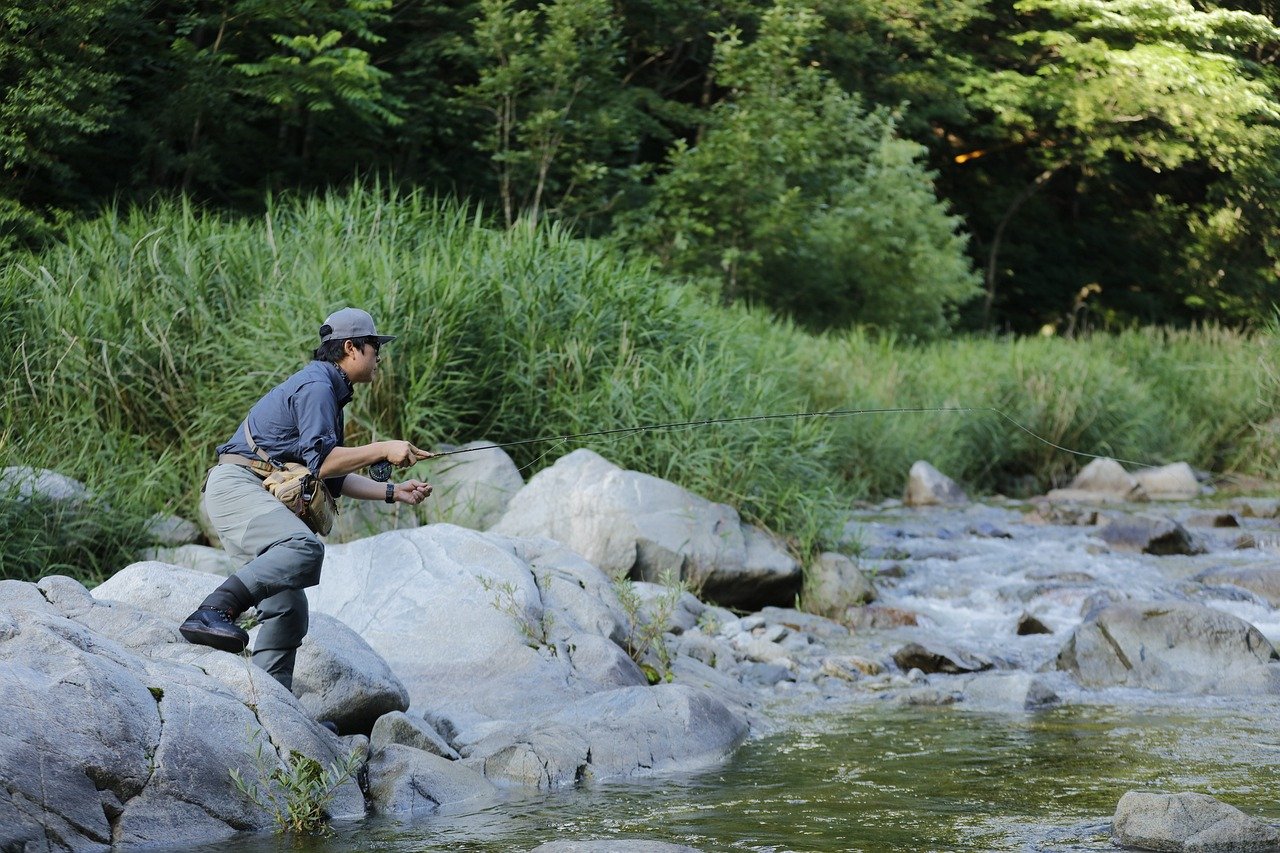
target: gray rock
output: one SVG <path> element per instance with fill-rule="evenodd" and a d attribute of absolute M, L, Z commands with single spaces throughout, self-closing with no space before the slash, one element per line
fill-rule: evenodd
<path fill-rule="evenodd" d="M 223 578 L 210 573 L 157 561 L 143 561 L 129 565 L 93 589 L 92 596 L 99 601 L 118 601 L 127 603 L 161 617 L 176 626 L 198 606 L 201 600 L 220 585 Z"/>
<path fill-rule="evenodd" d="M 767 687 L 771 687 L 781 681 L 796 681 L 795 676 L 789 668 L 777 664 L 759 663 L 752 663 L 742 667 L 742 676 L 743 682 Z"/>
<path fill-rule="evenodd" d="M 368 764 L 369 796 L 372 810 L 378 814 L 409 818 L 436 813 L 441 806 L 481 802 L 496 797 L 497 789 L 479 773 L 456 762 L 414 747 L 392 743 L 374 751 Z"/>
<path fill-rule="evenodd" d="M 292 690 L 313 719 L 334 721 L 341 733 L 369 733 L 378 719 L 394 711 L 405 711 L 410 706 L 407 690 L 381 657 L 355 632 L 335 618 L 322 613 L 311 614 L 308 635 L 297 657 Z"/>
<path fill-rule="evenodd" d="M 24 500 L 38 498 L 55 503 L 78 506 L 93 499 L 93 495 L 83 483 L 52 470 L 35 468 L 26 466 L 11 466 L 0 469 L 0 497 L 14 497 Z"/>
<path fill-rule="evenodd" d="M 793 599 L 801 580 L 800 567 L 776 540 L 743 524 L 734 508 L 705 500 L 671 483 L 649 475 L 621 469 L 589 450 L 576 450 L 534 476 L 511 501 L 502 519 L 491 530 L 515 537 L 549 537 L 565 544 L 611 576 L 649 581 L 682 580 L 720 604 L 752 609 L 766 604 Z"/>
<path fill-rule="evenodd" d="M 1098 536 L 1112 548 L 1163 556 L 1176 554 L 1191 555 L 1205 552 L 1205 546 L 1173 519 L 1150 515 L 1135 515 L 1107 518 L 1099 529 Z"/>
<path fill-rule="evenodd" d="M 1025 672 L 985 672 L 971 676 L 966 676 L 960 687 L 963 697 L 963 707 L 973 710 L 992 711 L 1027 711 L 1044 709 L 1058 703 L 1061 699 L 1042 676 Z"/>
<path fill-rule="evenodd" d="M 168 547 L 178 547 L 197 543 L 202 535 L 198 526 L 192 522 L 176 516 L 158 514 L 152 516 L 147 523 L 145 532 L 149 540 L 157 546 Z"/>
<path fill-rule="evenodd" d="M 791 608 L 766 607 L 757 614 L 761 620 L 760 625 L 775 624 L 783 626 L 793 631 L 802 632 L 824 640 L 837 640 L 850 636 L 849 628 L 829 618 Z M 744 626 L 747 620 L 743 619 Z"/>
<path fill-rule="evenodd" d="M 1140 488 L 1151 500 L 1190 500 L 1201 494 L 1201 486 L 1192 468 L 1185 461 L 1159 467 L 1138 469 L 1133 475 Z"/>
<path fill-rule="evenodd" d="M 837 617 L 846 612 L 849 607 L 868 603 L 876 599 L 876 592 L 873 585 L 858 568 L 857 564 L 847 556 L 833 552 L 824 552 L 815 559 L 806 573 L 802 599 L 804 610 L 828 617 Z"/>
<path fill-rule="evenodd" d="M 978 655 L 963 652 L 953 649 L 928 648 L 918 643 L 908 643 L 893 654 L 893 661 L 905 672 L 916 668 L 925 673 L 946 673 L 951 674 L 982 671 L 993 667 L 992 662 Z"/>
<path fill-rule="evenodd" d="M 386 746 L 395 744 L 412 747 L 451 760 L 457 760 L 460 756 L 427 722 L 400 711 L 392 711 L 380 717 L 374 725 L 370 737 L 370 746 L 372 751 L 376 752 Z"/>
<path fill-rule="evenodd" d="M 1234 514 L 1227 512 L 1208 512 L 1206 513 L 1195 513 L 1187 517 L 1185 522 L 1188 526 L 1222 528 L 1237 528 L 1241 526 L 1239 520 Z"/>
<path fill-rule="evenodd" d="M 541 720 L 511 727 L 479 742 L 463 762 L 482 770 L 487 778 L 553 791 L 588 779 L 602 780 L 644 775 L 657 771 L 692 770 L 723 759 L 746 737 L 748 725 L 707 692 L 676 684 L 661 684 L 652 688 L 634 687 L 592 694 Z"/>
<path fill-rule="evenodd" d="M 410 529 L 419 526 L 420 522 L 416 508 L 401 503 L 387 504 L 383 501 L 341 500 L 339 504 L 339 513 L 329 534 L 325 537 L 325 541 L 334 543 L 347 542 L 369 537 L 390 530 Z"/>
<path fill-rule="evenodd" d="M 1066 489 L 1049 491 L 1047 497 L 1052 500 L 1145 500 L 1146 496 L 1136 478 L 1131 475 L 1115 460 L 1102 458 L 1092 460 L 1079 472 Z"/>
<path fill-rule="evenodd" d="M 1275 683 L 1277 653 L 1258 629 L 1238 618 L 1204 606 L 1178 602 L 1127 602 L 1110 605 L 1090 615 L 1072 634 L 1057 656 L 1056 667 L 1072 674 L 1086 687 L 1130 686 L 1170 692 L 1235 694 L 1255 692 Z"/>
<path fill-rule="evenodd" d="M 478 530 L 488 529 L 502 518 L 511 499 L 525 485 L 520 471 L 505 451 L 486 441 L 474 441 L 459 447 L 440 447 L 444 451 L 465 451 L 426 462 L 429 471 L 428 478 L 433 486 L 433 493 L 430 499 L 420 506 L 420 514 L 427 523 L 446 522 Z"/>
<path fill-rule="evenodd" d="M 1250 817 L 1239 810 L 1208 795 L 1190 792 L 1167 794 L 1129 791 L 1120 798 L 1113 820 L 1112 839 L 1116 845 L 1144 850 L 1165 851 L 1184 851 L 1188 853 L 1249 853 L 1253 851 L 1274 851 L 1280 844 L 1280 830 Z"/>
<path fill-rule="evenodd" d="M 955 481 L 940 472 L 925 460 L 914 462 L 909 472 L 903 499 L 904 505 L 914 507 L 940 505 L 950 505 L 967 503 L 968 497 Z"/>
<path fill-rule="evenodd" d="M 586 633 L 573 635 L 564 641 L 563 645 L 567 659 L 581 680 L 598 690 L 645 685 L 649 681 L 640 667 L 620 646 L 604 637 Z"/>
<path fill-rule="evenodd" d="M 507 541 L 518 558 L 524 561 L 532 572 L 546 613 L 553 614 L 548 628 L 553 636 L 589 633 L 604 636 L 620 644 L 625 643 L 631 629 L 629 618 L 618 598 L 614 581 L 574 552 L 555 541 L 543 538 L 532 540 L 516 539 Z"/>
<path fill-rule="evenodd" d="M 380 656 L 355 631 L 323 613 L 312 613 L 310 632 L 298 651 L 294 686 L 303 705 L 317 719 L 335 720 L 341 731 L 367 733 L 381 713 L 407 708 L 407 691 Z M 158 562 L 139 562 L 126 567 L 93 590 L 95 600 L 125 602 L 159 616 L 176 636 L 176 627 L 222 580 L 219 576 Z"/>
<path fill-rule="evenodd" d="M 640 615 L 646 624 L 661 620 L 663 633 L 682 634 L 695 628 L 707 607 L 692 594 L 675 587 L 638 581 L 632 583 L 632 588 L 641 603 Z"/>
<path fill-rule="evenodd" d="M 1280 608 L 1280 566 L 1260 566 L 1256 567 L 1231 567 L 1210 569 L 1197 575 L 1193 578 L 1203 584 L 1216 586 L 1227 585 L 1235 586 L 1249 591 L 1263 599 L 1273 608 Z"/>
<path fill-rule="evenodd" d="M 613 639 L 622 610 L 609 579 L 579 556 L 545 540 L 524 541 L 440 523 L 327 548 L 323 583 L 307 591 L 315 611 L 329 613 L 356 629 L 385 660 L 408 689 L 412 704 L 474 768 L 495 780 L 552 787 L 573 783 L 580 769 L 597 777 L 625 776 L 682 762 L 703 763 L 719 760 L 727 749 L 726 731 L 745 731 L 745 724 L 709 694 L 676 684 L 651 688 L 629 685 L 637 678 L 634 665 Z"/>
<path fill-rule="evenodd" d="M 239 564 L 222 549 L 193 544 L 174 547 L 165 547 L 146 549 L 139 556 L 143 562 L 159 562 L 225 577 L 229 577 L 239 569 Z"/>
<path fill-rule="evenodd" d="M 291 695 L 245 659 L 186 644 L 169 622 L 125 603 L 100 602 L 69 578 L 48 577 L 38 585 L 0 581 L 0 712 L 7 723 L 0 737 L 0 810 L 6 839 L 36 834 L 42 848 L 103 849 L 108 845 L 205 843 L 243 831 L 270 828 L 272 817 L 237 791 L 227 770 L 236 769 L 249 781 L 262 781 L 255 755 L 258 741 L 265 744 L 269 762 L 294 750 L 326 766 L 338 760 L 339 742 L 309 719 Z M 353 779 L 340 787 L 331 809 L 334 816 L 358 816 L 364 812 L 364 799 Z"/>

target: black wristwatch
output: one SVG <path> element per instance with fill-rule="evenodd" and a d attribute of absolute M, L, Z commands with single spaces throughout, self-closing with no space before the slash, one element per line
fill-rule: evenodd
<path fill-rule="evenodd" d="M 395 504 L 394 495 L 395 489 L 394 484 L 388 482 L 386 485 L 386 493 L 384 501 L 388 504 Z"/>

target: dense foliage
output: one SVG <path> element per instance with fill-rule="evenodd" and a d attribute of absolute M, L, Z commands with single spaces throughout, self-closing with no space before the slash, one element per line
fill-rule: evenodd
<path fill-rule="evenodd" d="M 1277 13 L 1273 4 L 1171 0 L 734 0 L 718 4 L 581 0 L 281 0 L 28 0 L 0 8 L 0 244 L 38 243 L 107 201 L 143 200 L 177 191 L 221 208 L 259 213 L 267 192 L 346 185 L 355 173 L 476 199 L 502 224 L 553 217 L 578 234 L 613 235 L 728 301 L 760 303 L 816 328 L 874 326 L 921 338 L 955 327 L 1023 331 L 1213 320 L 1254 327 L 1270 316 L 1280 273 L 1280 106 Z"/>
<path fill-rule="evenodd" d="M 1059 483 L 1086 461 L 1045 443 L 1147 463 L 1185 460 L 1205 469 L 1273 474 L 1280 457 L 1275 405 L 1280 389 L 1280 337 L 1275 330 L 1252 334 L 1211 328 L 1192 331 L 1133 331 L 1081 341 L 1039 337 L 1010 341 L 983 337 L 911 344 L 860 331 L 813 333 L 757 310 L 722 306 L 603 241 L 578 240 L 556 225 L 491 228 L 475 210 L 423 196 L 358 188 L 346 194 L 277 198 L 259 218 L 229 217 L 177 201 L 73 224 L 63 241 L 37 254 L 20 254 L 0 271 L 0 394 L 0 465 L 49 468 L 84 481 L 97 497 L 78 508 L 37 505 L 0 494 L 0 560 L 3 577 L 31 577 L 64 570 L 90 579 L 115 571 L 138 554 L 147 517 L 160 511 L 192 518 L 211 455 L 262 392 L 308 359 L 319 317 L 345 303 L 366 306 L 398 340 L 386 350 L 379 382 L 359 389 L 348 417 L 349 440 L 406 435 L 425 445 L 485 439 L 503 441 L 714 418 L 842 409 L 967 406 L 976 411 L 764 420 L 692 429 L 625 432 L 588 444 L 618 464 L 674 480 L 788 536 L 800 552 L 838 540 L 840 512 L 856 499 L 897 494 L 910 463 L 925 457 L 972 489 L 1027 493 Z M 526 477 L 579 445 L 553 441 L 512 449 Z"/>

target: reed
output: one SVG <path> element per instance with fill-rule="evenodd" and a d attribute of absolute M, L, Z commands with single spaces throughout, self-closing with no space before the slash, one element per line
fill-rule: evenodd
<path fill-rule="evenodd" d="M 64 242 L 38 255 L 10 256 L 0 271 L 0 373 L 6 404 L 0 411 L 0 464 L 48 467 L 83 481 L 100 497 L 90 549 L 73 543 L 51 555 L 49 531 L 21 518 L 0 540 L 3 576 L 25 576 L 57 564 L 90 579 L 111 573 L 141 541 L 145 518 L 156 511 L 194 517 L 200 484 L 214 454 L 258 396 L 309 358 L 319 320 L 346 303 L 367 308 L 397 341 L 385 350 L 381 376 L 348 410 L 348 441 L 404 435 L 423 445 L 484 439 L 499 442 L 663 423 L 825 409 L 956 406 L 995 407 L 1057 445 L 1154 463 L 1182 459 L 1208 469 L 1273 475 L 1276 462 L 1277 328 L 1250 335 L 1219 329 L 1135 331 L 1083 340 L 967 338 L 918 346 L 861 331 L 815 336 L 755 310 L 724 307 L 609 244 L 578 239 L 556 227 L 493 229 L 480 210 L 453 201 L 372 186 L 314 196 L 276 198 L 260 218 L 232 218 L 180 200 L 160 201 L 145 209 L 112 210 L 70 229 Z M 987 413 L 894 415 L 750 422 L 685 430 L 633 432 L 582 442 L 621 465 L 673 480 L 789 537 L 799 552 L 821 547 L 836 536 L 841 511 L 854 499 L 895 495 L 911 462 L 925 458 L 975 491 L 1029 491 L 1062 482 L 1082 464 Z M 527 477 L 579 444 L 547 442 L 512 449 Z M 2 497 L 6 521 L 27 510 Z"/>

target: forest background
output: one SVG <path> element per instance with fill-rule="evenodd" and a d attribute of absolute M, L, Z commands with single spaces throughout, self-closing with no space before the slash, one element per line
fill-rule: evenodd
<path fill-rule="evenodd" d="M 1270 476 L 1279 457 L 1276 311 L 1280 241 L 1280 11 L 1268 0 L 1217 4 L 1159 0 L 727 0 L 723 2 L 338 0 L 28 0 L 0 9 L 0 287 L 6 404 L 0 423 L 0 464 L 46 465 L 119 495 L 111 526 L 48 544 L 49 508 L 4 502 L 6 577 L 60 565 L 99 574 L 142 541 L 146 512 L 190 506 L 208 450 L 261 391 L 262 375 L 234 381 L 238 367 L 277 350 L 293 316 L 321 316 L 336 298 L 356 300 L 408 332 L 389 380 L 354 417 L 355 436 L 428 431 L 434 440 L 510 439 L 590 428 L 864 404 L 997 406 L 1048 438 L 1090 451 Z M 727 501 L 810 549 L 823 543 L 824 505 L 894 493 L 909 462 L 926 454 L 975 487 L 1025 493 L 1060 481 L 1076 463 L 988 417 L 743 429 L 712 448 L 681 435 L 610 445 L 606 455 Z"/>

